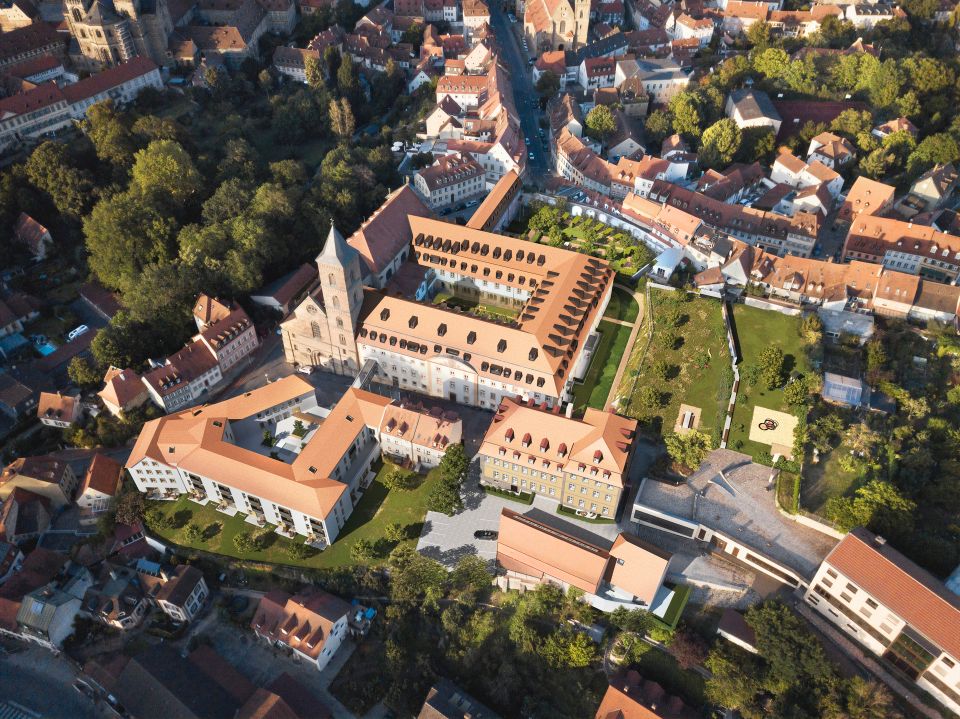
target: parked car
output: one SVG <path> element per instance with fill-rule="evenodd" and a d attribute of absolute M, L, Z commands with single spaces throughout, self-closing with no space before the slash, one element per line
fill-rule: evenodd
<path fill-rule="evenodd" d="M 474 538 L 481 540 L 496 540 L 498 537 L 498 531 L 490 530 L 478 530 L 474 532 Z"/>
<path fill-rule="evenodd" d="M 479 200 L 472 200 L 466 203 L 466 208 L 471 208 L 476 206 L 479 204 Z"/>
<path fill-rule="evenodd" d="M 69 342 L 79 337 L 89 331 L 89 327 L 86 325 L 81 325 L 76 328 L 68 333 L 67 338 Z"/>
<path fill-rule="evenodd" d="M 303 374 L 310 375 L 315 371 L 315 367 L 311 365 L 301 365 L 297 370 L 298 372 Z"/>

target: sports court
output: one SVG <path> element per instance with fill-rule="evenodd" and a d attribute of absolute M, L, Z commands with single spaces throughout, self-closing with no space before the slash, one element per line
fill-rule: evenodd
<path fill-rule="evenodd" d="M 770 446 L 771 455 L 781 455 L 792 460 L 792 452 L 794 440 L 794 431 L 798 422 L 795 416 L 787 413 L 756 406 L 754 411 L 749 430 L 749 440 Z"/>

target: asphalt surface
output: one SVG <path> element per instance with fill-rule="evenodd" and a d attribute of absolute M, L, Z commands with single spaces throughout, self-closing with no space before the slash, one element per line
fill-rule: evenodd
<path fill-rule="evenodd" d="M 40 716 L 51 719 L 96 719 L 102 715 L 94 705 L 93 701 L 72 687 L 77 672 L 63 656 L 57 657 L 41 647 L 20 645 L 23 649 L 12 654 L 0 651 L 0 702 L 12 702 Z"/>
<path fill-rule="evenodd" d="M 548 157 L 545 146 L 539 135 L 539 119 L 542 114 L 539 104 L 539 98 L 532 82 L 532 68 L 527 63 L 527 59 L 518 42 L 513 26 L 497 3 L 491 3 L 490 8 L 493 28 L 501 49 L 501 58 L 505 61 L 509 74 L 517 110 L 525 137 L 530 139 L 529 152 L 533 152 L 535 156 L 533 160 L 528 159 L 528 180 L 535 184 L 539 183 L 540 179 L 549 174 Z"/>

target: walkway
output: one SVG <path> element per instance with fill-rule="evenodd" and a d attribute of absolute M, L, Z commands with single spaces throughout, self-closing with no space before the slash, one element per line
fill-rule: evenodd
<path fill-rule="evenodd" d="M 798 613 L 825 635 L 848 656 L 861 665 L 920 713 L 932 719 L 942 719 L 943 715 L 925 703 L 864 650 L 848 639 L 827 620 L 821 617 L 801 600 L 795 600 L 793 606 Z"/>
<path fill-rule="evenodd" d="M 604 407 L 610 407 L 615 400 L 620 383 L 632 353 L 633 347 L 640 330 L 644 323 L 645 315 L 645 298 L 643 292 L 632 290 L 624 285 L 616 284 L 614 286 L 630 293 L 638 305 L 638 314 L 627 343 L 627 348 L 622 357 L 612 383 Z M 631 325 L 628 321 L 608 319 L 603 320 L 624 325 Z"/>

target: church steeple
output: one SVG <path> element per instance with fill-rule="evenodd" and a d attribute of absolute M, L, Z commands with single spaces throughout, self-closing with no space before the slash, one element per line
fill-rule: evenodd
<path fill-rule="evenodd" d="M 326 264 L 338 263 L 345 266 L 357 257 L 358 253 L 354 248 L 349 245 L 341 233 L 336 229 L 335 224 L 331 221 L 330 229 L 324 246 L 317 258 L 318 263 L 322 261 Z"/>

